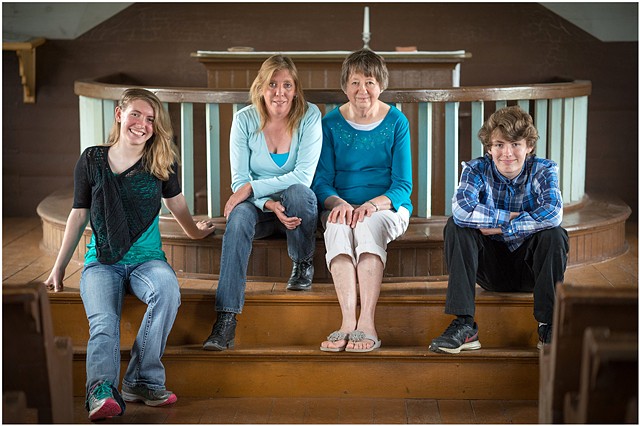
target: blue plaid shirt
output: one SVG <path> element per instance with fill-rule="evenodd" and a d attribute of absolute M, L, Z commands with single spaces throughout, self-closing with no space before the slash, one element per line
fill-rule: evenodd
<path fill-rule="evenodd" d="M 510 251 L 514 251 L 531 235 L 542 230 L 559 226 L 562 221 L 563 205 L 558 176 L 558 165 L 551 160 L 530 156 L 526 159 L 521 173 L 515 178 L 510 180 L 499 173 L 490 157 L 487 153 L 483 158 L 478 158 L 462 164 L 463 168 L 459 185 L 452 201 L 452 212 L 455 223 L 460 226 L 479 229 L 484 228 L 502 228 L 502 234 L 490 236 L 494 239 L 506 243 Z M 520 212 L 519 216 L 510 221 L 510 212 Z"/>

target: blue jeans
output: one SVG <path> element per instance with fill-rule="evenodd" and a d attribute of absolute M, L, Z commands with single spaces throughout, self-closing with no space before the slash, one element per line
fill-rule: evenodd
<path fill-rule="evenodd" d="M 161 360 L 167 340 L 177 314 L 180 303 L 180 294 L 179 285 L 174 271 L 166 261 L 154 260 L 135 265 L 107 265 L 95 262 L 85 265 L 81 276 L 80 291 L 89 324 L 89 340 L 87 346 L 86 372 L 87 376 L 86 386 L 87 394 L 94 384 L 107 380 L 117 387 L 120 375 L 120 320 L 125 293 L 131 293 L 148 306 L 131 351 L 131 359 L 122 382 L 129 386 L 143 385 L 154 390 L 165 390 L 165 370 Z"/>
<path fill-rule="evenodd" d="M 272 235 L 277 232 L 285 233 L 287 238 L 288 254 L 292 261 L 299 262 L 312 259 L 315 248 L 315 236 L 317 225 L 317 199 L 314 193 L 306 186 L 299 184 L 294 184 L 280 194 L 280 202 L 285 207 L 287 216 L 295 216 L 302 219 L 300 226 L 293 230 L 287 230 L 274 213 L 261 211 L 253 203 L 246 201 L 237 205 L 229 215 L 223 239 L 219 282 L 216 294 L 216 311 L 223 312 L 241 313 L 244 303 L 244 297 L 248 262 L 251 252 L 253 240 L 263 238 Z"/>

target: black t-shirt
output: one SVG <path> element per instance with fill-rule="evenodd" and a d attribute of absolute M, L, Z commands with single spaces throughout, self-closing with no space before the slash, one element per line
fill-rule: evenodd
<path fill-rule="evenodd" d="M 95 236 L 97 256 L 101 263 L 110 264 L 117 263 L 126 253 L 134 242 L 143 234 L 159 213 L 161 205 L 161 198 L 171 198 L 181 193 L 180 185 L 176 174 L 177 164 L 173 165 L 168 181 L 163 181 L 146 171 L 142 159 L 122 173 L 116 175 L 112 172 L 108 162 L 108 146 L 96 146 L 85 149 L 76 165 L 74 175 L 74 197 L 73 208 L 90 209 L 91 226 Z"/>

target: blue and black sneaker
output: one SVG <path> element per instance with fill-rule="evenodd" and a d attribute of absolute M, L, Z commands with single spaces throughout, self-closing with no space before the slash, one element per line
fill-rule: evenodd
<path fill-rule="evenodd" d="M 482 348 L 478 336 L 478 326 L 474 321 L 473 326 L 467 324 L 462 320 L 456 317 L 442 335 L 432 340 L 429 349 L 434 352 L 456 354 L 463 350 L 476 350 Z"/>
<path fill-rule="evenodd" d="M 539 340 L 537 346 L 538 349 L 542 349 L 544 345 L 551 344 L 552 336 L 552 324 L 539 324 L 538 328 L 538 332 Z"/>

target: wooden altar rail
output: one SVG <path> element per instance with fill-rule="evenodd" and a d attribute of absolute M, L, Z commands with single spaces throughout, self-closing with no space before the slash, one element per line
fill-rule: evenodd
<path fill-rule="evenodd" d="M 538 156 L 552 159 L 560 165 L 560 185 L 566 205 L 578 204 L 585 196 L 585 186 L 588 109 L 588 97 L 591 92 L 591 84 L 588 80 L 562 83 L 537 84 L 514 86 L 482 86 L 416 90 L 387 90 L 382 93 L 381 100 L 395 105 L 402 111 L 417 110 L 417 114 L 407 114 L 411 121 L 416 120 L 417 135 L 412 133 L 414 180 L 414 196 L 418 198 L 414 216 L 428 218 L 442 212 L 432 212 L 434 201 L 443 206 L 445 215 L 451 215 L 450 202 L 458 182 L 461 161 L 469 159 L 460 157 L 459 152 L 464 148 L 474 158 L 484 155 L 476 134 L 486 118 L 496 110 L 508 105 L 518 104 L 532 115 L 540 136 L 536 152 Z M 194 212 L 196 189 L 194 185 L 194 124 L 193 104 L 204 104 L 205 108 L 207 213 L 210 218 L 220 216 L 222 205 L 226 200 L 221 199 L 221 166 L 220 143 L 222 132 L 229 132 L 228 128 L 221 128 L 220 108 L 231 106 L 234 112 L 248 104 L 248 90 L 215 90 L 204 88 L 160 87 L 144 87 L 155 93 L 168 109 L 169 104 L 179 104 L 181 113 L 181 126 L 176 131 L 180 143 L 182 164 L 181 179 L 183 191 L 190 209 Z M 129 85 L 104 83 L 96 81 L 83 80 L 75 82 L 75 94 L 79 96 L 81 150 L 93 145 L 104 143 L 113 121 L 116 101 Z M 308 101 L 316 104 L 326 112 L 347 100 L 342 90 L 307 89 L 304 94 Z M 444 179 L 433 176 L 435 146 L 444 147 Z"/>

